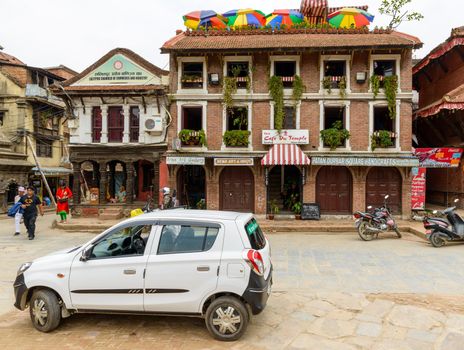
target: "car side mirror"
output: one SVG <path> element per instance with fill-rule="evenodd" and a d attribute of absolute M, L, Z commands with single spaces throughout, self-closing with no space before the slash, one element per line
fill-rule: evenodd
<path fill-rule="evenodd" d="M 80 261 L 85 262 L 90 259 L 91 255 L 92 249 L 90 246 L 82 251 L 82 254 L 80 258 Z"/>

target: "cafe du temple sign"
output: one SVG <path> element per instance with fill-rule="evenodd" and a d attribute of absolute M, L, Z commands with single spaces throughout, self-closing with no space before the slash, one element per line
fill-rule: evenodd
<path fill-rule="evenodd" d="M 160 84 L 160 78 L 138 65 L 128 58 L 121 54 L 115 54 L 114 56 L 73 85 L 78 86 L 114 85 L 135 85 Z"/>
<path fill-rule="evenodd" d="M 297 129 L 293 130 L 281 130 L 280 132 L 277 130 L 262 130 L 262 143 L 266 145 L 267 144 L 271 145 L 274 144 L 309 144 L 309 130 L 304 130 Z"/>

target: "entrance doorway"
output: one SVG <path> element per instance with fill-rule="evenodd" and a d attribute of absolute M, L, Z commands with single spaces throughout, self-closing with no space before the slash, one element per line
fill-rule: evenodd
<path fill-rule="evenodd" d="M 337 167 L 327 166 L 321 168 L 317 174 L 316 183 L 316 200 L 320 207 L 322 214 L 352 214 L 352 177 L 350 171 L 345 167 Z"/>
<path fill-rule="evenodd" d="M 156 202 L 158 194 L 153 193 L 154 187 L 153 183 L 154 173 L 154 163 L 146 160 L 140 160 L 133 163 L 134 168 L 136 169 L 134 183 L 134 189 L 135 197 L 137 201 L 147 201 L 149 196 L 153 198 Z"/>
<path fill-rule="evenodd" d="M 275 203 L 279 209 L 279 212 L 283 214 L 293 214 L 292 208 L 295 203 L 302 201 L 301 191 L 302 189 L 302 175 L 300 170 L 298 167 L 291 165 L 277 165 L 272 168 L 269 173 L 268 198 L 268 207 L 271 203 Z"/>
<path fill-rule="evenodd" d="M 381 207 L 384 203 L 384 198 L 387 194 L 390 196 L 388 200 L 388 205 L 394 214 L 401 214 L 402 182 L 401 173 L 395 168 L 374 167 L 370 170 L 367 176 L 366 185 L 366 206 Z"/>
<path fill-rule="evenodd" d="M 190 208 L 204 208 L 206 205 L 206 176 L 204 168 L 202 166 L 190 165 L 181 166 L 177 174 L 177 194 L 180 205 Z"/>
<path fill-rule="evenodd" d="M 223 170 L 220 176 L 220 210 L 226 210 L 244 212 L 254 212 L 254 176 L 251 170 L 247 167 L 230 167 Z"/>

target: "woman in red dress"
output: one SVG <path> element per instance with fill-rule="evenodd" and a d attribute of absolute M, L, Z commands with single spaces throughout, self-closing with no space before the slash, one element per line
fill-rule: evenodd
<path fill-rule="evenodd" d="M 70 189 L 66 186 L 66 182 L 64 181 L 60 181 L 60 186 L 57 190 L 56 194 L 57 204 L 57 214 L 60 215 L 60 223 L 67 223 L 67 216 L 69 213 L 69 199 L 72 198 L 72 193 Z"/>

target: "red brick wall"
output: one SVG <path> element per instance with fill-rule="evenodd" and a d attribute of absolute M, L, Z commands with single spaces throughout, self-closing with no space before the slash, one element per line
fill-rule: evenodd
<path fill-rule="evenodd" d="M 364 101 L 352 101 L 350 107 L 350 132 L 351 136 L 350 139 L 351 149 L 354 151 L 366 151 L 368 148 L 370 140 L 368 124 L 369 122 L 369 105 Z"/>

